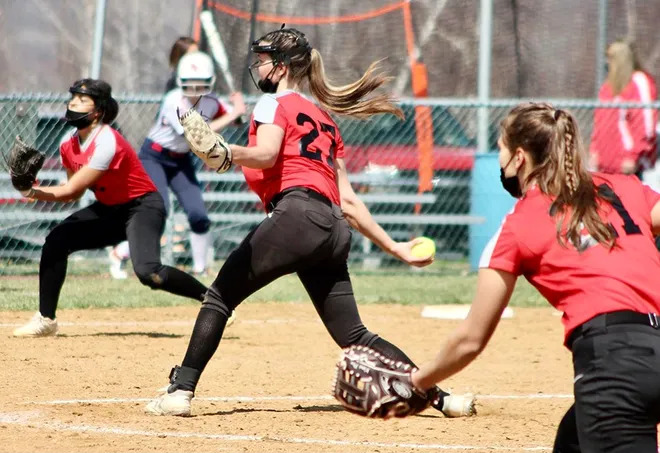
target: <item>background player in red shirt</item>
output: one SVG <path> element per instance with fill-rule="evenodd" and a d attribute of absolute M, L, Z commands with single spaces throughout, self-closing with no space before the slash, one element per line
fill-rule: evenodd
<path fill-rule="evenodd" d="M 254 42 L 252 48 L 258 59 L 250 68 L 258 71 L 258 87 L 266 93 L 257 102 L 251 118 L 248 146 L 231 145 L 234 163 L 241 165 L 247 182 L 263 201 L 269 216 L 254 229 L 228 258 L 208 292 L 199 313 L 183 363 L 172 370 L 169 391 L 147 405 L 147 412 L 160 415 L 189 415 L 192 398 L 200 375 L 219 345 L 229 314 L 248 296 L 281 276 L 295 272 L 305 287 L 324 325 L 339 346 L 367 345 L 393 358 L 410 363 L 410 359 L 398 348 L 367 329 L 360 319 L 347 266 L 351 235 L 349 223 L 384 250 L 408 264 L 421 267 L 432 263 L 432 256 L 416 259 L 411 252 L 414 241 L 397 243 L 375 222 L 364 204 L 357 198 L 349 182 L 344 161 L 344 147 L 338 127 L 326 111 L 363 118 L 380 113 L 402 114 L 387 94 L 381 94 L 365 98 L 386 81 L 373 64 L 356 83 L 343 86 L 331 86 L 326 80 L 320 53 L 312 48 L 304 35 L 295 29 L 281 29 L 270 33 Z M 443 394 L 436 406 L 449 416 L 472 415 L 473 397 Z M 299 93 L 305 82 L 321 107 Z"/>
<path fill-rule="evenodd" d="M 74 83 L 69 90 L 72 96 L 67 106 L 66 121 L 76 129 L 60 146 L 61 160 L 69 178 L 66 184 L 52 187 L 36 186 L 22 194 L 36 200 L 67 202 L 76 200 L 88 189 L 93 191 L 97 201 L 64 219 L 49 233 L 43 246 L 39 274 L 39 310 L 27 324 L 13 331 L 15 336 L 48 336 L 57 334 L 58 328 L 55 313 L 61 288 L 65 280 L 68 256 L 74 251 L 103 248 L 127 239 L 131 245 L 131 257 L 135 273 L 142 283 L 154 289 L 159 289 L 201 301 L 207 288 L 193 277 L 175 268 L 162 265 L 160 259 L 160 238 L 164 229 L 166 215 L 162 198 L 144 169 L 132 147 L 119 132 L 108 125 L 117 117 L 118 105 L 111 95 L 111 86 L 102 80 L 82 79 Z"/>
<path fill-rule="evenodd" d="M 594 113 L 594 124 L 590 147 L 590 156 L 593 169 L 607 173 L 636 174 L 641 179 L 643 171 L 654 167 L 656 160 L 656 134 L 657 110 L 650 108 L 626 108 L 597 108 Z M 617 41 L 609 45 L 606 55 L 608 66 L 607 79 L 600 88 L 598 99 L 602 102 L 641 103 L 651 103 L 657 100 L 657 90 L 655 82 L 649 73 L 643 69 L 636 55 L 632 44 L 624 41 Z"/>
<path fill-rule="evenodd" d="M 514 196 L 520 199 L 482 253 L 475 298 L 467 318 L 449 337 L 435 361 L 412 375 L 413 383 L 420 389 L 426 389 L 456 373 L 473 361 L 486 346 L 512 294 L 517 277 L 522 274 L 553 306 L 562 311 L 566 345 L 573 353 L 575 402 L 559 426 L 554 452 L 657 452 L 656 426 L 660 419 L 660 334 L 657 314 L 660 310 L 660 260 L 652 236 L 660 232 L 660 195 L 645 186 L 634 176 L 591 174 L 587 170 L 576 119 L 569 113 L 546 104 L 522 104 L 511 111 L 501 126 L 499 159 L 503 186 Z"/>

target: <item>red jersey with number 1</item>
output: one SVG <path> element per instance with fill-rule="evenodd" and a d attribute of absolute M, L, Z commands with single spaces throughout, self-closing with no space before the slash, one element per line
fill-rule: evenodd
<path fill-rule="evenodd" d="M 500 228 L 483 251 L 479 266 L 506 271 L 518 275 L 524 275 L 554 307 L 562 311 L 566 338 L 573 329 L 599 314 L 622 310 L 630 310 L 643 313 L 660 313 L 660 258 L 652 236 L 650 211 L 660 200 L 660 195 L 644 185 L 635 176 L 593 174 L 594 184 L 603 192 L 608 193 L 616 202 L 602 204 L 602 216 L 617 232 L 616 246 L 611 250 L 599 244 L 584 229 L 581 239 L 581 253 L 574 246 L 564 247 L 558 243 L 556 236 L 556 219 L 549 215 L 552 199 L 535 187 L 528 191 L 505 218 Z"/>
<path fill-rule="evenodd" d="M 257 127 L 262 124 L 275 124 L 284 130 L 284 136 L 277 160 L 273 167 L 261 170 L 242 167 L 248 185 L 260 198 L 265 206 L 274 195 L 290 187 L 301 186 L 310 188 L 325 196 L 335 204 L 339 204 L 339 196 L 334 167 L 334 158 L 344 158 L 344 146 L 337 126 L 328 113 L 322 110 L 315 104 L 297 92 L 287 90 L 277 94 L 265 94 L 259 100 L 252 114 L 249 132 L 249 146 L 256 146 Z"/>

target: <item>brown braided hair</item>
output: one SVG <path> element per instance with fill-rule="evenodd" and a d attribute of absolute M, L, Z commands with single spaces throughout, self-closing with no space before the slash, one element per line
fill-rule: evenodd
<path fill-rule="evenodd" d="M 583 162 L 584 150 L 576 120 L 570 112 L 556 109 L 548 103 L 526 103 L 516 106 L 501 123 L 501 135 L 503 144 L 511 151 L 521 148 L 531 155 L 533 168 L 523 186 L 535 180 L 542 192 L 554 198 L 549 214 L 557 219 L 556 228 L 557 240 L 563 247 L 570 243 L 581 250 L 581 231 L 584 227 L 596 241 L 611 248 L 615 245 L 616 233 L 601 217 L 599 211 L 599 200 L 611 201 L 596 190 L 591 175 L 587 170 Z"/>

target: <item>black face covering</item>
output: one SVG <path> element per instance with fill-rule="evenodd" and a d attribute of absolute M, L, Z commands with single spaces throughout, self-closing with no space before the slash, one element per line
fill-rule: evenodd
<path fill-rule="evenodd" d="M 512 196 L 515 198 L 520 198 L 522 195 L 522 191 L 519 180 L 516 173 L 515 175 L 509 177 L 505 176 L 505 170 L 513 159 L 513 155 L 507 164 L 506 164 L 504 168 L 500 168 L 500 180 L 504 189 Z"/>
<path fill-rule="evenodd" d="M 265 78 L 267 79 L 259 80 L 257 83 L 258 88 L 263 92 L 266 93 L 276 93 L 279 82 L 275 83 L 274 84 L 270 78 Z"/>
<path fill-rule="evenodd" d="M 275 83 L 270 79 L 277 67 L 278 63 L 273 60 L 273 68 L 269 72 L 264 79 L 257 81 L 253 75 L 252 70 L 256 67 L 250 66 L 249 69 L 249 73 L 251 77 L 253 82 L 258 89 L 265 93 L 276 93 L 279 81 Z"/>
<path fill-rule="evenodd" d="M 502 167 L 500 170 L 500 180 L 504 189 L 512 196 L 516 198 L 520 198 L 522 196 L 522 192 L 520 184 L 517 175 L 506 177 L 504 173 L 504 169 Z"/>
<path fill-rule="evenodd" d="M 71 110 L 67 108 L 65 116 L 65 119 L 68 124 L 78 129 L 84 129 L 88 127 L 92 124 L 93 120 L 90 116 L 94 111 L 86 112 L 76 112 Z"/>

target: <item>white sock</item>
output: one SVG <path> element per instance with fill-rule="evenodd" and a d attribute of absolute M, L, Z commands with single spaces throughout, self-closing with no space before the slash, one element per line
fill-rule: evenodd
<path fill-rule="evenodd" d="M 117 257 L 118 257 L 122 260 L 127 260 L 130 256 L 130 252 L 129 245 L 128 241 L 123 241 L 116 246 L 114 251 Z"/>
<path fill-rule="evenodd" d="M 193 263 L 193 272 L 200 273 L 206 269 L 208 251 L 210 244 L 210 232 L 199 234 L 192 232 L 190 234 L 190 240 Z"/>

